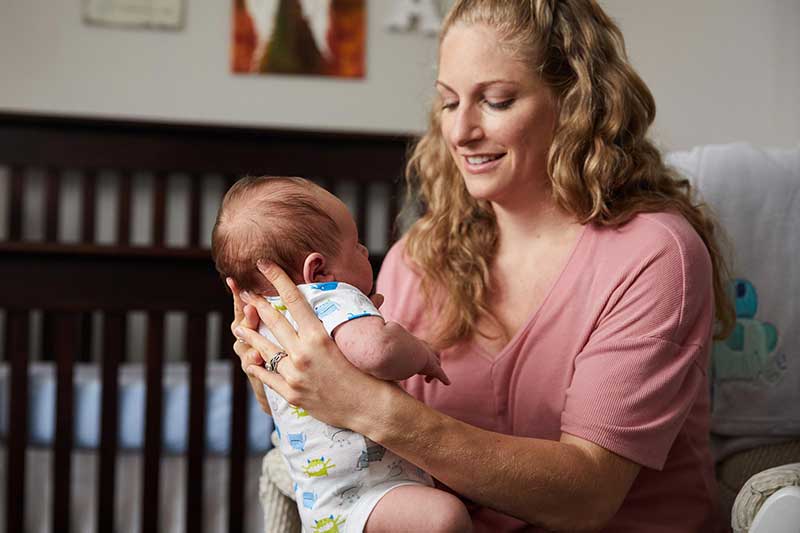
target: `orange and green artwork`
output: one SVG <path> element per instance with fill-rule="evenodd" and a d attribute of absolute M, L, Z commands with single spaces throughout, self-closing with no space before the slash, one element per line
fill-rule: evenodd
<path fill-rule="evenodd" d="M 231 58 L 231 68 L 234 73 L 249 74 L 290 74 L 358 78 L 364 78 L 366 19 L 365 0 L 233 0 Z"/>

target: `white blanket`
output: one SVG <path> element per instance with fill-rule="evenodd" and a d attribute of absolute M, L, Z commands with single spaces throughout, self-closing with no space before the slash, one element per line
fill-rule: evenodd
<path fill-rule="evenodd" d="M 712 356 L 712 432 L 729 440 L 753 443 L 769 438 L 783 438 L 800 435 L 800 264 L 800 147 L 791 149 L 759 149 L 747 143 L 698 147 L 690 151 L 669 154 L 668 161 L 690 178 L 702 197 L 716 212 L 733 245 L 733 274 L 736 279 L 737 328 L 727 341 L 716 343 Z M 725 447 L 731 449 L 743 447 L 729 441 Z"/>

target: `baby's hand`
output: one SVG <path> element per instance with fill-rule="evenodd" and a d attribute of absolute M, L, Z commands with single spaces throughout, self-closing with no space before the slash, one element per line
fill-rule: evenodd
<path fill-rule="evenodd" d="M 449 385 L 452 383 L 441 366 L 439 355 L 431 349 L 429 352 L 429 358 L 427 364 L 419 373 L 425 376 L 425 381 L 429 383 L 434 379 L 439 379 L 444 385 Z"/>

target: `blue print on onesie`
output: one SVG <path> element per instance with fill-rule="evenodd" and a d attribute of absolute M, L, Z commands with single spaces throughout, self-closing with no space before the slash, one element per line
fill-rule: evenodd
<path fill-rule="evenodd" d="M 318 421 L 300 407 L 291 405 L 275 392 L 265 386 L 267 397 L 277 426 L 281 428 L 279 447 L 294 482 L 294 488 L 304 532 L 323 532 L 360 533 L 376 504 L 387 492 L 399 486 L 413 484 L 433 486 L 433 480 L 428 474 L 362 435 Z M 381 316 L 367 296 L 351 285 L 339 281 L 298 286 L 329 334 L 339 325 L 347 321 L 366 316 Z M 268 301 L 285 316 L 296 329 L 296 323 L 278 297 L 267 297 Z M 277 345 L 276 340 L 262 324 L 259 332 Z"/>

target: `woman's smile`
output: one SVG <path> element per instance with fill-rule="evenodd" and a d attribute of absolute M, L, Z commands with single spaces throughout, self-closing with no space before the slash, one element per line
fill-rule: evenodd
<path fill-rule="evenodd" d="M 506 154 L 504 153 L 500 153 L 496 154 L 463 155 L 463 159 L 465 160 L 465 168 L 472 174 L 478 174 L 490 172 L 497 168 Z"/>

